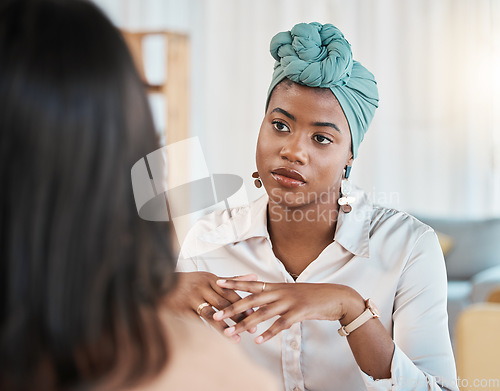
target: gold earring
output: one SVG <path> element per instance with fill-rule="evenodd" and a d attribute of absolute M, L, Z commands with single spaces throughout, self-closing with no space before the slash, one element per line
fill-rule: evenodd
<path fill-rule="evenodd" d="M 262 186 L 262 182 L 260 178 L 259 174 L 256 170 L 256 172 L 252 173 L 252 177 L 255 178 L 254 183 L 254 184 L 257 188 L 261 188 Z"/>

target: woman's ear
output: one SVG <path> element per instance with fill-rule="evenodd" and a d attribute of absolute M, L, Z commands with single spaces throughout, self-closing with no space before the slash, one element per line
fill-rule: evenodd
<path fill-rule="evenodd" d="M 350 152 L 350 156 L 349 159 L 346 164 L 348 166 L 352 166 L 354 160 L 352 152 Z"/>

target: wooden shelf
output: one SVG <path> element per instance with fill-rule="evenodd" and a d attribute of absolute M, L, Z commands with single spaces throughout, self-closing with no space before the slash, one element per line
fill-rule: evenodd
<path fill-rule="evenodd" d="M 148 92 L 152 94 L 163 94 L 165 104 L 162 110 L 166 126 L 163 130 L 167 145 L 189 138 L 189 109 L 190 105 L 189 88 L 189 40 L 187 35 L 168 31 L 135 31 L 121 30 L 124 38 L 133 56 L 135 64 Z M 165 70 L 164 74 L 165 80 L 160 84 L 152 84 L 146 79 L 144 52 L 144 40 L 151 36 L 161 36 L 165 42 L 163 48 L 165 56 Z M 189 179 L 189 167 L 190 157 L 187 152 L 173 162 L 171 156 L 167 155 L 167 184 L 180 183 L 187 183 Z M 174 248 L 179 250 L 178 241 L 172 231 Z M 189 196 L 181 202 L 189 203 Z"/>
<path fill-rule="evenodd" d="M 132 53 L 137 68 L 146 86 L 149 93 L 157 93 L 164 94 L 166 102 L 166 106 L 164 111 L 166 128 L 164 133 L 168 144 L 185 139 L 189 137 L 189 42 L 188 35 L 166 31 L 134 31 L 122 30 L 122 33 Z M 164 49 L 166 56 L 165 82 L 158 84 L 150 84 L 146 78 L 145 69 L 145 64 L 143 52 L 143 43 L 145 38 L 151 36 L 163 36 L 165 44 Z"/>

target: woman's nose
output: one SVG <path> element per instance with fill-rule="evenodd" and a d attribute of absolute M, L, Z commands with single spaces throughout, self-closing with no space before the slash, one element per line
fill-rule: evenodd
<path fill-rule="evenodd" d="M 286 160 L 292 163 L 297 163 L 302 165 L 307 164 L 308 160 L 308 156 L 304 147 L 304 142 L 299 135 L 289 135 L 285 144 L 281 150 L 280 155 L 283 160 Z"/>

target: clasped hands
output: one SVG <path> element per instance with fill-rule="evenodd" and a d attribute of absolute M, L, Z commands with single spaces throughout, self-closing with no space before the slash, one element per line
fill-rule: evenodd
<path fill-rule="evenodd" d="M 351 318 L 353 313 L 360 314 L 364 309 L 364 300 L 354 289 L 343 285 L 324 283 L 274 283 L 258 281 L 255 274 L 223 279 L 211 273 L 205 272 L 178 273 L 178 285 L 168 302 L 175 308 L 184 312 L 199 313 L 199 315 L 215 328 L 236 342 L 240 341 L 240 334 L 246 331 L 255 334 L 258 324 L 277 316 L 277 320 L 266 330 L 254 340 L 259 344 L 271 339 L 280 332 L 291 327 L 295 323 L 305 320 L 328 320 L 333 321 Z M 248 296 L 241 298 L 235 291 L 249 292 Z M 235 324 L 231 327 L 224 321 L 228 319 L 234 320 Z M 207 302 L 210 305 L 199 305 Z"/>

